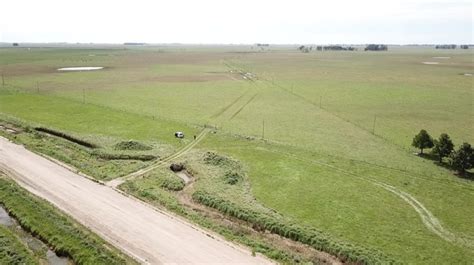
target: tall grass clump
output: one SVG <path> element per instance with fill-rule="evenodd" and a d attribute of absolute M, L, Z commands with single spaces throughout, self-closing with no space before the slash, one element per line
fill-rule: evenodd
<path fill-rule="evenodd" d="M 244 209 L 229 201 L 217 197 L 203 191 L 195 191 L 192 196 L 193 200 L 209 207 L 216 209 L 225 214 L 250 223 L 256 230 L 265 230 L 283 237 L 309 245 L 318 250 L 326 252 L 337 257 L 344 262 L 350 262 L 360 264 L 392 264 L 396 262 L 385 255 L 381 251 L 355 246 L 351 244 L 338 241 L 315 229 L 292 224 L 282 220 L 252 210 Z"/>
<path fill-rule="evenodd" d="M 219 167 L 225 170 L 225 172 L 223 175 L 223 181 L 227 184 L 234 185 L 240 181 L 244 179 L 244 175 L 241 164 L 237 161 L 225 156 L 220 155 L 213 152 L 206 152 L 203 159 L 204 163 L 210 165 Z"/>
<path fill-rule="evenodd" d="M 130 140 L 128 141 L 124 141 L 117 143 L 114 147 L 114 149 L 119 150 L 129 150 L 140 151 L 151 150 L 152 148 L 153 147 L 144 144 L 137 141 Z"/>
<path fill-rule="evenodd" d="M 28 250 L 20 241 L 14 233 L 13 233 L 7 228 L 1 225 L 0 226 L 0 264 L 38 264 L 38 263 L 33 256 Z"/>

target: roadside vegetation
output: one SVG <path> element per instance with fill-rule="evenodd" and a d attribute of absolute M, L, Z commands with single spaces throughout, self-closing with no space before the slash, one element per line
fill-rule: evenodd
<path fill-rule="evenodd" d="M 32 253 L 30 253 L 27 247 L 23 245 L 19 238 L 7 228 L 0 225 L 0 264 L 39 264 L 35 259 Z"/>
<path fill-rule="evenodd" d="M 133 263 L 133 261 L 122 254 L 117 250 L 89 231 L 46 202 L 30 194 L 12 181 L 2 174 L 0 177 L 0 203 L 6 208 L 10 215 L 14 217 L 24 229 L 40 239 L 48 245 L 60 256 L 67 256 L 77 264 L 120 264 Z M 18 252 L 24 256 L 22 248 L 18 247 Z M 11 248 L 16 245 L 7 245 L 6 248 Z"/>
<path fill-rule="evenodd" d="M 149 177 L 145 177 L 134 181 L 127 181 L 119 186 L 120 189 L 156 207 L 166 209 L 195 223 L 206 229 L 214 231 L 229 240 L 250 247 L 253 253 L 262 253 L 268 257 L 285 264 L 292 264 L 306 261 L 315 264 L 324 264 L 319 258 L 315 257 L 310 254 L 306 256 L 300 253 L 296 253 L 282 247 L 274 246 L 270 240 L 266 240 L 254 235 L 251 229 L 227 221 L 220 216 L 196 208 L 189 205 L 185 206 L 182 201 L 177 198 L 177 194 L 166 187 L 162 188 L 162 182 Z M 157 171 L 162 175 L 170 174 L 166 171 Z"/>
<path fill-rule="evenodd" d="M 62 137 L 58 137 L 43 133 L 34 129 L 29 125 L 22 121 L 0 115 L 0 134 L 17 143 L 22 144 L 30 149 L 39 153 L 44 154 L 63 162 L 92 177 L 98 180 L 103 181 L 126 175 L 148 165 L 163 155 L 174 149 L 166 145 L 156 148 L 141 150 L 116 150 L 114 143 L 114 139 L 108 139 L 99 141 L 107 146 L 99 148 L 91 148 L 78 144 L 74 141 L 70 141 Z M 74 136 L 69 136 L 68 138 L 72 137 L 80 141 L 85 141 Z M 63 132 L 57 132 L 63 135 Z"/>

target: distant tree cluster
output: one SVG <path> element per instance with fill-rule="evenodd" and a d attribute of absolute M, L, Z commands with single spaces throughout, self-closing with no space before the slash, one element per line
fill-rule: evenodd
<path fill-rule="evenodd" d="M 460 48 L 463 49 L 469 49 L 469 45 L 460 45 Z"/>
<path fill-rule="evenodd" d="M 313 48 L 312 46 L 308 46 L 310 47 L 302 45 L 298 47 L 298 51 L 299 50 L 304 53 L 309 53 Z"/>
<path fill-rule="evenodd" d="M 20 46 L 18 45 L 20 44 L 16 43 L 11 44 L 16 47 L 16 46 Z"/>
<path fill-rule="evenodd" d="M 131 46 L 136 45 L 142 46 L 140 45 L 144 45 L 147 43 L 133 42 L 125 42 L 124 45 L 133 45 Z"/>
<path fill-rule="evenodd" d="M 436 45 L 435 48 L 438 49 L 456 49 L 457 47 L 457 45 L 453 44 L 447 44 L 443 45 Z"/>
<path fill-rule="evenodd" d="M 318 46 L 315 48 L 319 51 L 329 50 L 338 51 L 352 51 L 357 50 L 357 49 L 351 46 L 347 47 L 339 45 L 330 45 L 326 46 Z"/>
<path fill-rule="evenodd" d="M 269 44 L 261 43 L 259 43 L 255 44 L 259 47 L 266 47 L 271 46 Z"/>
<path fill-rule="evenodd" d="M 444 133 L 441 134 L 438 139 L 434 139 L 430 136 L 426 130 L 420 130 L 420 132 L 413 138 L 412 145 L 413 146 L 420 149 L 420 155 L 423 155 L 423 150 L 426 149 L 433 148 L 431 154 L 437 157 L 440 165 L 443 164 L 443 158 L 448 158 L 448 165 L 458 172 L 458 174 L 462 176 L 465 175 L 466 171 L 474 167 L 474 150 L 470 144 L 465 142 L 460 146 L 458 150 L 454 150 L 454 145 L 450 138 L 448 134 Z"/>
<path fill-rule="evenodd" d="M 367 51 L 387 51 L 388 49 L 387 45 L 379 44 L 369 44 L 369 46 L 368 44 L 364 50 Z"/>

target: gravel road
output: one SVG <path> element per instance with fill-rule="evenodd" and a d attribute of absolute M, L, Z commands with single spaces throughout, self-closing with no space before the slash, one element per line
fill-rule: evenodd
<path fill-rule="evenodd" d="M 96 183 L 18 145 L 12 143 L 0 136 L 0 167 L 18 183 L 34 194 L 45 199 L 96 233 L 115 246 L 143 263 L 160 264 L 168 263 L 182 264 L 268 264 L 272 262 L 258 255 L 254 258 L 249 250 L 226 241 L 220 237 L 200 229 L 181 219 L 156 209 L 142 202 L 124 195 L 110 187 Z"/>

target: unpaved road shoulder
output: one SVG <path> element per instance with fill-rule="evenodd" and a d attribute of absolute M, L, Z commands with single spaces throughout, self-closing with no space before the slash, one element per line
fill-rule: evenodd
<path fill-rule="evenodd" d="M 24 147 L 12 143 L 0 136 L 0 167 L 6 171 L 22 186 L 34 194 L 47 200 L 102 237 L 126 253 L 146 263 L 158 264 L 165 263 L 181 264 L 185 263 L 228 264 L 267 264 L 272 262 L 260 256 L 253 257 L 249 251 L 240 247 L 227 242 L 217 237 L 211 237 L 205 232 L 182 220 L 158 211 L 143 203 L 123 195 L 108 186 L 101 185 L 72 172 L 67 169 L 25 149 Z"/>

